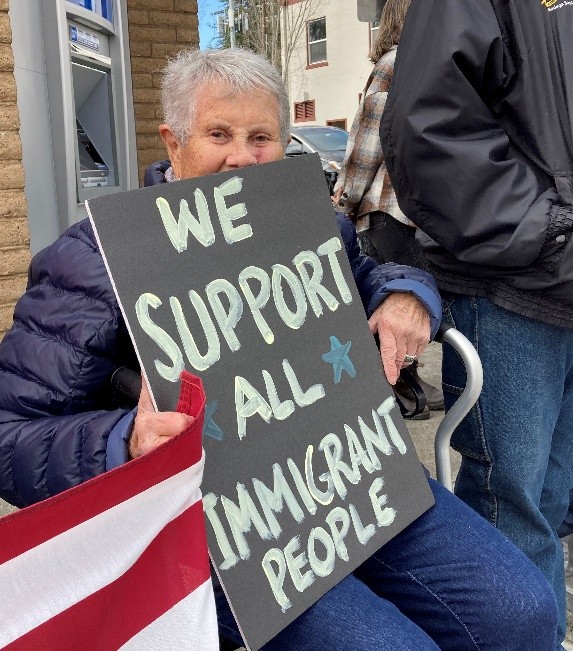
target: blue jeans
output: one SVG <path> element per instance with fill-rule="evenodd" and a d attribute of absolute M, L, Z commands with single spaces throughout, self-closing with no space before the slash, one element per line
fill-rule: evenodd
<path fill-rule="evenodd" d="M 508 651 L 547 651 L 556 649 L 556 609 L 555 598 L 545 578 L 525 556 L 499 532 L 439 484 L 430 480 L 437 504 L 384 546 L 354 572 L 339 583 L 272 640 L 263 647 L 264 651 L 336 651 L 350 649 L 354 651 L 454 651 L 475 650 Z M 221 635 L 240 645 L 241 640 L 223 592 L 216 594 Z"/>
<path fill-rule="evenodd" d="M 572 534 L 573 534 L 573 490 L 571 490 L 569 496 L 569 508 L 564 520 L 557 530 L 559 537 L 563 538 Z"/>
<path fill-rule="evenodd" d="M 557 530 L 568 510 L 570 490 L 573 486 L 573 330 L 551 326 L 513 313 L 496 306 L 487 299 L 444 295 L 444 317 L 471 340 L 478 352 L 484 368 L 484 385 L 479 401 L 457 429 L 452 439 L 452 446 L 464 456 L 456 484 L 456 494 L 512 540 L 538 566 L 553 586 L 559 609 L 559 633 L 562 640 L 565 634 L 566 604 L 563 553 Z M 465 384 L 465 370 L 459 357 L 450 346 L 445 345 L 442 372 L 446 409 L 455 401 Z"/>

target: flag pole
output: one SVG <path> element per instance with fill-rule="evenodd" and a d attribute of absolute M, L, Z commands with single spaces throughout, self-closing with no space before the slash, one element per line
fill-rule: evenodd
<path fill-rule="evenodd" d="M 228 0 L 228 21 L 229 25 L 230 45 L 231 49 L 236 47 L 235 24 L 235 13 L 234 0 Z"/>

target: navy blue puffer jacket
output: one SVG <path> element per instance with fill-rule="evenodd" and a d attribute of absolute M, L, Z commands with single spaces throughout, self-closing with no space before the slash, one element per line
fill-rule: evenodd
<path fill-rule="evenodd" d="M 28 289 L 15 308 L 13 327 L 0 344 L 0 496 L 8 502 L 21 507 L 46 498 L 104 472 L 107 436 L 127 410 L 114 408 L 109 377 L 118 366 L 126 365 L 137 368 L 134 351 L 89 222 L 83 221 L 72 227 L 53 244 L 35 256 L 30 267 Z"/>
<path fill-rule="evenodd" d="M 0 497 L 17 506 L 25 506 L 46 498 L 104 472 L 106 468 L 106 448 L 108 436 L 114 427 L 128 412 L 115 406 L 111 389 L 111 375 L 119 366 L 138 367 L 134 351 L 89 221 L 82 221 L 69 229 L 54 243 L 35 256 L 31 264 L 27 291 L 17 304 L 13 326 L 0 344 Z M 436 332 L 441 316 L 439 296 L 433 279 L 422 271 L 397 265 L 377 265 L 373 260 L 360 255 L 353 226 L 340 215 L 339 223 L 353 271 L 366 311 L 371 313 L 390 291 L 412 292 L 422 300 L 432 315 L 432 332 Z"/>

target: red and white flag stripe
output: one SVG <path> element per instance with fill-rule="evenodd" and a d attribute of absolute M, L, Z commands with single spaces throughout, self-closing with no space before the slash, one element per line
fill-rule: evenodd
<path fill-rule="evenodd" d="M 60 651 L 133 649 L 209 651 L 218 649 L 217 625 L 210 575 L 200 488 L 204 462 L 201 445 L 204 399 L 199 380 L 189 376 L 182 378 L 182 396 L 179 407 L 197 417 L 190 430 L 147 455 L 46 501 L 0 519 L 0 647 L 16 651 Z"/>

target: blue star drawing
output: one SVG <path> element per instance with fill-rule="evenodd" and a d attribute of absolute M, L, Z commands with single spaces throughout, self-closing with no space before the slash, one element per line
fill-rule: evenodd
<path fill-rule="evenodd" d="M 351 378 L 356 376 L 356 371 L 348 355 L 351 345 L 351 340 L 342 345 L 339 340 L 334 336 L 330 336 L 330 351 L 322 355 L 322 359 L 326 362 L 332 364 L 334 373 L 334 382 L 338 384 L 341 380 L 342 371 L 345 370 Z"/>
<path fill-rule="evenodd" d="M 208 436 L 218 441 L 222 441 L 224 438 L 224 433 L 218 425 L 214 422 L 213 417 L 218 408 L 218 401 L 212 401 L 206 405 L 205 410 L 203 433 L 204 436 Z"/>

